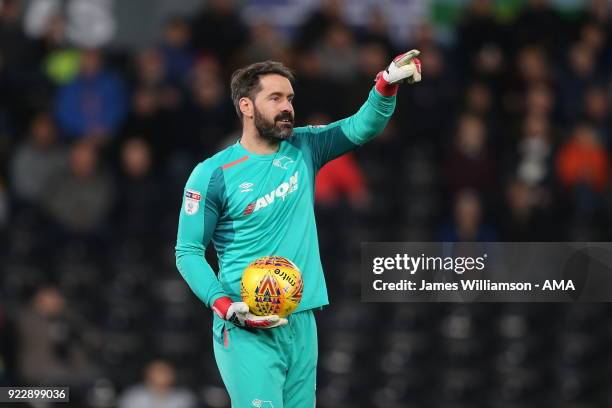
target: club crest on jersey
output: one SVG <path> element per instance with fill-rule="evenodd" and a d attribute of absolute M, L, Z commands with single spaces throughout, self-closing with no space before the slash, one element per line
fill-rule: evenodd
<path fill-rule="evenodd" d="M 275 166 L 286 170 L 290 164 L 294 162 L 294 160 L 289 157 L 285 156 L 281 156 L 283 157 L 275 159 L 273 161 L 273 165 Z"/>
<path fill-rule="evenodd" d="M 201 193 L 197 191 L 193 190 L 185 190 L 185 199 L 184 208 L 187 215 L 193 215 L 197 213 L 199 209 L 199 204 L 201 200 Z"/>
<path fill-rule="evenodd" d="M 288 195 L 298 190 L 298 173 L 297 171 L 290 177 L 288 182 L 284 182 L 267 194 L 248 204 L 243 212 L 243 215 L 249 215 L 260 210 L 261 209 L 270 205 L 277 201 L 276 198 L 280 198 L 283 202 Z"/>

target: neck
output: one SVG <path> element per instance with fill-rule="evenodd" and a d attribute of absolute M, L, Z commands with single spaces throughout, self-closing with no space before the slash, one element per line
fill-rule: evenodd
<path fill-rule="evenodd" d="M 243 130 L 242 136 L 240 140 L 240 144 L 249 152 L 256 154 L 271 154 L 276 153 L 279 149 L 280 141 L 267 140 L 261 137 L 258 132 L 256 128 L 248 129 L 245 127 Z"/>

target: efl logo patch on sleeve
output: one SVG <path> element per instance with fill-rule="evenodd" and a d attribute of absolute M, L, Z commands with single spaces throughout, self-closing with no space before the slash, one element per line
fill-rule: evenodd
<path fill-rule="evenodd" d="M 199 205 L 201 200 L 201 193 L 193 190 L 185 190 L 185 201 L 184 208 L 187 215 L 193 215 L 197 213 L 199 209 Z"/>

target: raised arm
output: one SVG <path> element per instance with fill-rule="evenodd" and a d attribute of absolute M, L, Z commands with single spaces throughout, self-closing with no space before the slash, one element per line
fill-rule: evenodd
<path fill-rule="evenodd" d="M 376 82 L 366 101 L 356 113 L 349 117 L 324 126 L 315 127 L 311 126 L 296 129 L 310 146 L 314 164 L 317 169 L 329 161 L 367 142 L 382 132 L 394 111 L 396 102 L 396 93 L 401 82 L 415 83 L 421 81 L 421 73 L 420 62 L 417 57 L 420 52 L 416 50 L 412 50 L 395 58 L 386 70 L 379 73 L 376 78 Z"/>

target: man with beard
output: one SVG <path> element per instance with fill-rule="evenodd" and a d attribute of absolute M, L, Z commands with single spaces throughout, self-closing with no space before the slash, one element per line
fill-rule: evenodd
<path fill-rule="evenodd" d="M 416 83 L 422 80 L 418 50 L 412 50 L 395 58 L 386 70 L 379 73 L 367 100 L 356 114 L 326 126 L 294 128 L 292 72 L 280 63 L 271 61 L 256 63 L 234 72 L 231 82 L 232 99 L 243 126 L 242 137 L 236 143 L 196 166 L 186 184 L 179 221 L 176 255 L 177 267 L 195 294 L 214 311 L 213 333 L 215 358 L 234 407 L 267 406 L 276 407 L 313 407 L 315 402 L 315 383 L 317 356 L 317 333 L 313 310 L 329 304 L 319 253 L 313 204 L 316 172 L 327 162 L 367 142 L 383 130 L 395 108 L 395 95 L 400 82 Z M 281 256 L 293 261 L 302 272 L 304 291 L 299 307 L 287 319 L 277 316 L 255 316 L 241 299 L 240 285 L 243 269 L 255 259 L 270 255 Z M 217 252 L 219 263 L 218 278 L 205 260 L 204 252 L 211 239 Z"/>

